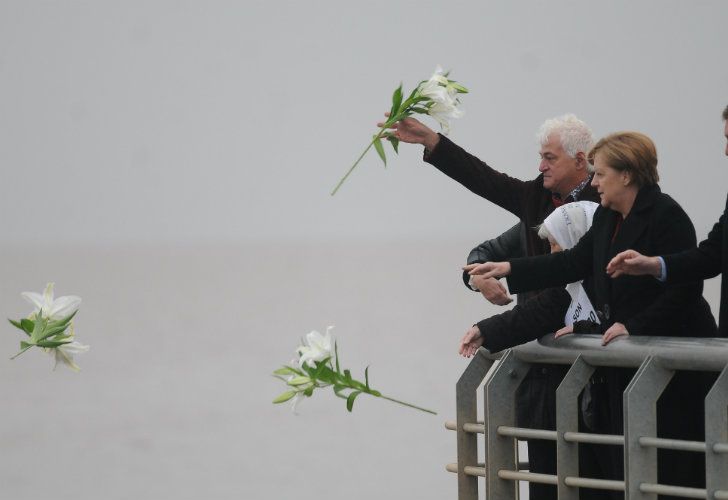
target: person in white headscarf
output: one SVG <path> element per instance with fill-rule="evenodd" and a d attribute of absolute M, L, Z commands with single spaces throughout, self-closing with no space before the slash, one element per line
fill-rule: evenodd
<path fill-rule="evenodd" d="M 460 344 L 459 353 L 465 357 L 472 357 L 480 346 L 484 347 L 491 352 L 497 352 L 513 346 L 522 344 L 558 330 L 561 335 L 573 332 L 572 325 L 576 322 L 585 325 L 598 323 L 597 316 L 581 281 L 569 284 L 564 288 L 554 288 L 543 291 L 522 305 L 517 305 L 513 309 L 478 322 L 467 331 Z M 552 253 L 573 247 L 591 226 L 595 210 L 600 205 L 587 201 L 580 201 L 566 204 L 556 208 L 538 229 L 538 233 L 541 238 L 549 240 Z"/>
<path fill-rule="evenodd" d="M 547 239 L 552 247 L 552 252 L 572 248 L 587 231 L 591 227 L 595 210 L 600 205 L 596 203 L 584 201 L 560 206 L 545 219 L 543 224 L 539 228 L 538 235 L 543 239 Z M 597 315 L 583 287 L 582 281 L 568 284 L 565 288 L 571 298 L 571 302 L 564 318 L 565 327 L 557 332 L 556 337 L 573 332 L 573 324 L 579 321 L 587 321 L 598 324 Z M 554 244 L 559 248 L 555 249 Z"/>

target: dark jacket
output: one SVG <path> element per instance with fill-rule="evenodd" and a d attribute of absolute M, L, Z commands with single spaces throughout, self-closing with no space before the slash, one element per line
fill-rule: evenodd
<path fill-rule="evenodd" d="M 566 311 L 572 299 L 564 287 L 558 287 L 542 291 L 530 299 L 505 312 L 492 316 L 477 323 L 483 339 L 483 346 L 493 353 L 531 341 L 553 332 L 564 326 L 564 319 Z"/>
<path fill-rule="evenodd" d="M 667 273 L 667 283 L 682 283 L 700 279 L 712 278 L 722 273 L 720 310 L 719 317 L 719 337 L 728 337 L 728 259 L 723 257 L 728 248 L 728 226 L 725 221 L 728 210 L 728 197 L 724 212 L 712 229 L 705 240 L 700 243 L 698 247 L 676 254 L 664 255 Z"/>
<path fill-rule="evenodd" d="M 467 264 L 482 263 L 490 261 L 497 262 L 519 257 L 526 257 L 526 252 L 525 245 L 527 228 L 520 221 L 497 237 L 486 241 L 471 250 L 467 258 Z M 470 289 L 469 283 L 470 277 L 467 271 L 463 271 L 463 280 L 466 286 Z M 519 299 L 519 303 L 523 302 Z"/>

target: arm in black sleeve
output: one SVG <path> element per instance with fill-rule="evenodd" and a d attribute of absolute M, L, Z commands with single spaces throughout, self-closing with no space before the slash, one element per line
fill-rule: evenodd
<path fill-rule="evenodd" d="M 522 232 L 522 223 L 519 222 L 496 238 L 488 240 L 473 248 L 467 258 L 467 264 L 504 261 L 510 258 L 519 257 L 523 255 Z M 464 271 L 463 274 L 463 280 L 466 286 L 470 289 L 469 283 L 470 275 Z"/>
<path fill-rule="evenodd" d="M 524 199 L 530 194 L 529 187 L 534 181 L 524 181 L 509 176 L 494 169 L 444 136 L 440 135 L 440 139 L 433 151 L 425 151 L 424 160 L 471 191 L 516 215 L 519 219 L 523 217 Z"/>
<path fill-rule="evenodd" d="M 564 288 L 551 288 L 538 294 L 521 305 L 516 306 L 510 310 L 478 322 L 477 325 L 483 338 L 483 346 L 491 352 L 496 352 L 537 339 L 547 334 L 552 333 L 564 325 L 564 318 L 571 300 L 569 295 Z"/>
<path fill-rule="evenodd" d="M 667 274 L 667 283 L 682 283 L 702 279 L 713 278 L 722 272 L 723 244 L 723 237 L 725 212 L 713 227 L 707 238 L 700 243 L 698 247 L 678 253 L 664 256 Z"/>
<path fill-rule="evenodd" d="M 665 289 L 649 305 L 629 318 L 614 317 L 615 321 L 623 322 L 630 334 L 635 335 L 663 334 L 654 331 L 654 326 L 665 322 L 666 318 L 675 317 L 696 304 L 702 299 L 703 281 L 693 275 L 693 281 L 683 284 L 658 284 Z M 695 247 L 696 239 L 693 223 L 679 205 L 674 204 L 663 214 L 653 222 L 654 226 L 652 231 L 653 249 L 655 254 L 669 254 Z M 639 277 L 621 276 L 615 280 L 648 280 L 652 285 L 656 281 L 652 277 L 644 276 Z"/>
<path fill-rule="evenodd" d="M 511 267 L 511 272 L 507 279 L 509 289 L 512 294 L 564 285 L 584 279 L 592 273 L 593 263 L 593 235 L 594 225 L 573 248 L 552 254 L 509 260 Z"/>

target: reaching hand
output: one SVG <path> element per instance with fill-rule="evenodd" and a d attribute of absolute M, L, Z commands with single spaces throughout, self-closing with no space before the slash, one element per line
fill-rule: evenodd
<path fill-rule="evenodd" d="M 494 278 L 485 278 L 481 276 L 472 276 L 472 284 L 478 289 L 486 300 L 495 305 L 506 305 L 512 302 L 513 298 L 509 296 L 508 292 L 501 282 Z"/>
<path fill-rule="evenodd" d="M 437 144 L 440 138 L 438 134 L 431 129 L 414 118 L 409 117 L 392 124 L 388 131 L 391 133 L 394 138 L 406 143 L 420 144 L 424 145 L 427 149 L 432 150 Z M 384 121 L 377 124 L 380 128 L 384 126 Z M 388 111 L 385 116 L 391 116 Z"/>
<path fill-rule="evenodd" d="M 602 341 L 602 345 L 606 345 L 616 338 L 620 336 L 629 336 L 629 333 L 626 328 L 622 323 L 616 322 L 611 326 L 609 327 L 603 335 Z"/>
<path fill-rule="evenodd" d="M 480 264 L 472 264 L 464 266 L 463 270 L 467 272 L 471 275 L 480 275 L 485 278 L 499 278 L 510 275 L 511 270 L 511 266 L 509 262 L 487 262 Z"/>
<path fill-rule="evenodd" d="M 655 277 L 659 277 L 661 273 L 661 267 L 659 258 L 645 256 L 634 250 L 626 250 L 615 256 L 608 264 L 606 270 L 607 274 L 614 278 L 624 274 L 627 275 L 651 275 Z"/>
<path fill-rule="evenodd" d="M 477 325 L 473 325 L 465 334 L 461 341 L 459 349 L 459 354 L 467 358 L 472 357 L 483 344 L 483 340 L 482 335 Z"/>
<path fill-rule="evenodd" d="M 554 336 L 555 339 L 568 334 L 572 334 L 573 332 L 573 325 L 567 325 L 556 332 Z"/>

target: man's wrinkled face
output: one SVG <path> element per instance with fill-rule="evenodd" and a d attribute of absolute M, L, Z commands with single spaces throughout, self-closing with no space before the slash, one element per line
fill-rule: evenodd
<path fill-rule="evenodd" d="M 545 188 L 562 196 L 566 196 L 573 187 L 578 176 L 578 169 L 577 171 L 578 160 L 569 156 L 562 147 L 560 139 L 557 134 L 552 134 L 546 143 L 541 146 L 540 153 L 541 160 L 539 170 L 543 175 L 543 182 Z"/>

